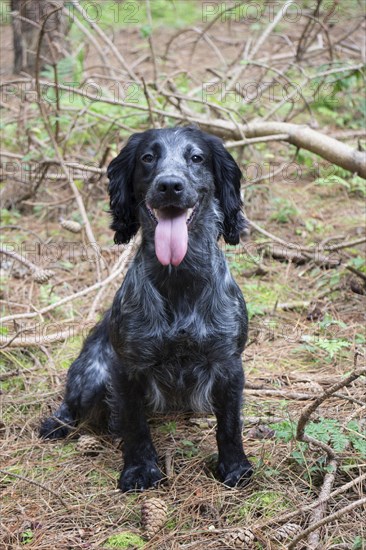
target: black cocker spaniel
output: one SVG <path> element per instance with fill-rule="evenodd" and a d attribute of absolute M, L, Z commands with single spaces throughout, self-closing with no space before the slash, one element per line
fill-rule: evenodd
<path fill-rule="evenodd" d="M 40 432 L 43 438 L 65 438 L 71 427 L 82 421 L 109 425 L 110 430 L 122 438 L 124 446 L 124 466 L 118 485 L 124 491 L 145 489 L 158 483 L 162 478 L 146 418 L 150 411 L 213 411 L 217 417 L 218 475 L 227 486 L 233 487 L 251 477 L 252 467 L 243 450 L 241 414 L 244 379 L 241 357 L 247 335 L 247 313 L 242 293 L 231 275 L 224 256 L 217 243 L 221 234 L 227 243 L 237 244 L 245 223 L 241 208 L 239 167 L 218 138 L 190 126 L 165 129 L 154 129 L 133 135 L 108 168 L 110 202 L 116 243 L 127 243 L 142 227 L 142 242 L 110 309 L 88 337 L 79 356 L 69 368 L 64 401 L 54 415 L 43 421 Z"/>

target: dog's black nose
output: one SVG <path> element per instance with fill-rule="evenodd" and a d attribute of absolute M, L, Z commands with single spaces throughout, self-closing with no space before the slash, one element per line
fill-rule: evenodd
<path fill-rule="evenodd" d="M 158 192 L 161 196 L 172 198 L 177 197 L 181 195 L 184 188 L 184 182 L 178 178 L 174 177 L 164 177 L 157 182 L 157 186 L 156 188 Z"/>

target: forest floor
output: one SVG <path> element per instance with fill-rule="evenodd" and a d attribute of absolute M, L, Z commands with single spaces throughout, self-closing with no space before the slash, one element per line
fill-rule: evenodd
<path fill-rule="evenodd" d="M 100 447 L 92 454 L 83 453 L 77 443 L 79 432 L 66 441 L 42 442 L 37 435 L 40 420 L 60 403 L 67 369 L 77 355 L 86 332 L 109 306 L 123 278 L 123 271 L 100 293 L 92 319 L 88 318 L 96 293 L 90 292 L 42 313 L 45 308 L 96 283 L 98 270 L 84 230 L 73 234 L 59 224 L 61 218 L 83 223 L 70 187 L 58 166 L 41 178 L 39 169 L 52 148 L 36 103 L 18 87 L 17 93 L 9 92 L 2 102 L 3 168 L 2 244 L 43 268 L 55 271 L 53 277 L 39 285 L 27 267 L 8 256 L 2 256 L 0 302 L 3 316 L 10 318 L 3 323 L 0 370 L 2 419 L 0 424 L 1 548 L 49 550 L 109 548 L 204 549 L 246 548 L 271 549 L 287 548 L 293 534 L 286 537 L 280 526 L 291 523 L 296 534 L 307 527 L 312 509 L 300 509 L 315 502 L 331 469 L 324 448 L 296 440 L 296 425 L 305 407 L 365 363 L 365 243 L 364 245 L 366 182 L 282 141 L 231 149 L 244 172 L 245 214 L 253 223 L 238 247 L 225 247 L 228 261 L 247 301 L 250 318 L 249 341 L 242 358 L 246 376 L 243 440 L 249 457 L 256 469 L 252 482 L 244 488 L 227 489 L 213 476 L 216 448 L 214 417 L 178 415 L 151 418 L 151 430 L 167 480 L 158 488 L 142 494 L 121 494 L 115 487 L 123 459 L 117 444 L 109 437 L 96 436 Z M 365 419 L 365 377 L 359 377 L 320 403 L 306 425 L 306 434 L 329 446 L 336 454 L 337 470 L 332 485 L 327 512 L 336 516 L 322 527 L 319 548 L 359 550 L 366 547 L 365 506 L 350 506 L 365 497 L 366 430 Z M 98 168 L 95 173 L 74 173 L 104 265 L 101 276 L 108 277 L 124 247 L 112 246 L 105 169 L 131 130 L 139 131 L 149 126 L 149 115 L 118 112 L 108 104 L 93 111 L 76 101 L 61 113 L 59 143 L 69 161 Z M 234 21 L 216 23 L 212 32 L 217 42 L 199 40 L 192 55 L 193 34 L 178 31 L 203 24 L 199 5 L 190 13 L 181 12 L 182 20 L 169 21 L 171 6 L 153 32 L 155 53 L 159 60 L 170 42 L 165 74 L 180 74 L 177 86 L 181 93 L 208 81 L 222 68 L 223 60 L 234 59 L 244 39 L 257 32 L 259 27 Z M 323 99 L 313 103 L 311 121 L 326 134 L 345 138 L 355 149 L 364 146 L 359 136 L 364 128 L 362 107 L 363 83 L 357 76 L 337 84 L 335 105 Z M 111 37 L 128 62 L 149 80 L 154 73 L 144 25 L 110 26 Z M 97 53 L 92 43 L 78 51 L 72 36 L 79 81 L 93 78 L 113 94 L 116 89 L 95 60 Z M 167 504 L 167 522 L 148 542 L 141 526 L 140 505 L 153 496 Z M 343 13 L 331 30 L 334 40 L 349 28 L 353 45 L 362 41 L 362 29 L 351 30 L 363 11 L 355 1 L 349 16 Z M 281 51 L 284 33 L 294 44 L 300 35 L 296 25 L 284 22 L 282 31 L 262 45 L 262 58 Z M 13 82 L 11 25 L 2 24 L 2 79 Z M 239 528 L 251 529 L 256 542 L 239 545 L 234 540 Z M 254 107 L 260 116 L 274 104 L 262 97 Z M 308 62 L 324 66 L 330 61 L 325 54 Z M 67 329 L 72 336 L 63 340 L 48 338 Z M 19 188 L 32 187 L 32 193 L 18 201 Z M 306 110 L 293 122 L 309 122 Z M 13 337 L 24 338 L 24 345 L 8 343 Z M 257 72 L 246 74 L 246 82 L 255 82 Z M 36 313 L 30 319 L 13 317 L 22 313 Z M 297 248 L 282 247 L 281 241 L 295 244 Z M 286 513 L 299 512 L 284 523 Z M 133 94 L 135 90 L 124 88 L 122 93 Z"/>

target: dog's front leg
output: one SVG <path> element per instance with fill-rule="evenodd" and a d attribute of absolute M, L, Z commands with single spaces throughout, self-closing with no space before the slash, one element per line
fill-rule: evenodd
<path fill-rule="evenodd" d="M 225 485 L 233 487 L 239 484 L 245 484 L 254 471 L 244 452 L 242 440 L 242 426 L 241 417 L 242 395 L 244 384 L 244 376 L 240 358 L 235 360 L 228 370 L 225 369 L 223 376 L 218 378 L 214 387 L 214 408 L 217 420 L 217 441 L 219 454 L 218 467 L 218 475 Z"/>
<path fill-rule="evenodd" d="M 113 419 L 114 429 L 123 440 L 123 448 L 124 466 L 119 481 L 119 488 L 125 492 L 130 490 L 141 491 L 157 484 L 164 477 L 157 464 L 157 454 L 152 441 L 150 432 L 145 415 L 143 395 L 143 389 L 140 384 L 123 377 L 114 388 Z M 121 387 L 118 393 L 118 386 Z"/>

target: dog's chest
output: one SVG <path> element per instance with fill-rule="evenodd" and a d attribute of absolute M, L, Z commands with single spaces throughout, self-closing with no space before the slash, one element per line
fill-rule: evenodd
<path fill-rule="evenodd" d="M 218 364 L 213 362 L 195 343 L 181 343 L 172 347 L 168 345 L 157 357 L 157 361 L 143 372 L 146 378 L 146 397 L 147 405 L 155 411 L 193 410 L 202 412 L 211 410 L 211 398 L 212 388 L 216 378 Z"/>
<path fill-rule="evenodd" d="M 210 411 L 212 407 L 212 390 L 219 368 L 221 371 L 222 353 L 217 352 L 217 330 L 196 313 L 193 317 L 187 315 L 182 318 L 176 318 L 159 329 L 152 338 L 147 339 L 146 334 L 143 330 L 137 346 L 131 344 L 127 368 L 136 376 L 143 375 L 145 379 L 146 401 L 149 408 L 158 412 L 181 410 Z"/>
<path fill-rule="evenodd" d="M 171 365 L 178 365 L 180 369 L 188 369 L 193 364 L 207 364 L 214 359 L 214 352 L 217 346 L 217 342 L 223 334 L 223 328 L 218 323 L 214 323 L 211 317 L 205 318 L 199 311 L 195 310 L 184 314 L 161 318 L 153 316 L 148 323 L 142 321 L 134 323 L 133 330 L 128 330 L 124 335 L 126 339 L 123 354 L 135 362 L 148 364 L 150 369 L 160 364 Z"/>

